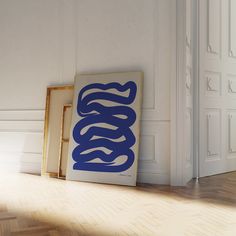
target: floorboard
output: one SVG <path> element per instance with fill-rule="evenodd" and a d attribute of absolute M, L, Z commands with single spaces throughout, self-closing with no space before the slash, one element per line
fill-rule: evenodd
<path fill-rule="evenodd" d="M 0 236 L 79 236 L 83 235 L 120 236 L 173 236 L 236 236 L 236 171 L 226 174 L 203 178 L 197 182 L 193 180 L 185 187 L 158 186 L 143 184 L 133 187 L 126 187 L 100 184 L 66 181 L 24 174 L 0 175 Z"/>

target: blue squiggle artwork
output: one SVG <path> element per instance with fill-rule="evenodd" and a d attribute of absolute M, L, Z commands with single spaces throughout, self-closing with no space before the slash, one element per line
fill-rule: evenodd
<path fill-rule="evenodd" d="M 82 88 L 78 96 L 77 107 L 77 112 L 80 117 L 83 117 L 75 126 L 73 130 L 73 139 L 79 145 L 72 151 L 72 157 L 75 162 L 73 166 L 73 170 L 79 170 L 101 172 L 121 172 L 130 168 L 134 162 L 134 153 L 130 148 L 135 144 L 136 139 L 130 127 L 133 125 L 136 120 L 136 113 L 129 105 L 133 103 L 136 97 L 137 87 L 135 83 L 130 81 L 122 85 L 115 82 L 106 84 L 96 83 L 90 84 Z M 117 165 L 115 161 L 121 156 L 125 156 L 125 162 Z M 128 92 L 128 96 L 123 96 L 117 93 L 111 92 L 115 89 L 120 92 Z M 116 104 L 113 106 L 107 106 L 101 103 L 101 101 L 111 102 Z M 105 123 L 115 128 L 113 129 L 103 127 L 98 123 Z M 109 155 L 100 148 L 105 148 L 111 151 Z M 116 141 L 113 139 L 118 139 L 124 137 L 121 141 Z M 109 92 L 110 88 L 113 90 Z"/>

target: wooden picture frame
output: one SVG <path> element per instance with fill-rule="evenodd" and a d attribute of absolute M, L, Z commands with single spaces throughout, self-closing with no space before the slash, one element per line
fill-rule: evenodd
<path fill-rule="evenodd" d="M 58 171 L 58 178 L 65 179 L 66 175 L 67 162 L 68 156 L 68 150 L 69 142 L 70 130 L 72 114 L 72 104 L 65 104 L 63 107 L 62 119 L 61 126 L 60 146 L 59 160 Z"/>
<path fill-rule="evenodd" d="M 43 158 L 41 172 L 42 175 L 47 175 L 51 177 L 58 177 L 58 166 L 60 150 L 60 145 L 61 123 L 62 115 L 64 104 L 68 104 L 72 103 L 73 98 L 74 86 L 72 85 L 66 85 L 64 86 L 52 86 L 47 88 L 46 106 L 45 113 L 44 137 L 43 152 Z"/>

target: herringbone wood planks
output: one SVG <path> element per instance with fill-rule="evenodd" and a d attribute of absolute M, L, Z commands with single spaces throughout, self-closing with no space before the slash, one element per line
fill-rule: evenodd
<path fill-rule="evenodd" d="M 38 236 L 78 236 L 82 235 L 121 236 L 125 235 L 142 236 L 196 236 L 236 236 L 236 172 L 199 179 L 199 183 L 192 181 L 184 188 L 163 186 L 143 185 L 136 187 L 128 187 L 64 181 L 56 179 L 51 179 L 23 174 L 7 175 L 0 176 L 0 236 L 25 236 L 29 235 Z"/>

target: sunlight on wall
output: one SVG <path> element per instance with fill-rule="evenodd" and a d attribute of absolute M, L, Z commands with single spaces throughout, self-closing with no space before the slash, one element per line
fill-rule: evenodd
<path fill-rule="evenodd" d="M 27 133 L 21 132 L 17 133 L 13 132 L 6 133 L 1 133 L 0 138 L 0 172 L 22 172 L 39 174 L 41 169 L 42 149 L 42 141 L 43 143 L 42 135 L 32 134 L 35 136 L 32 137 L 31 133 Z M 37 146 L 37 149 L 34 147 Z"/>

